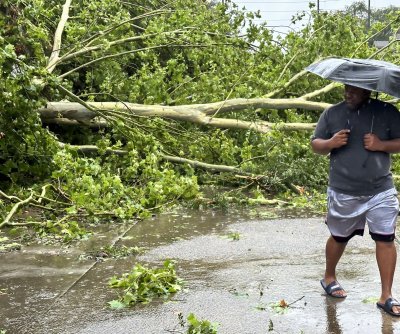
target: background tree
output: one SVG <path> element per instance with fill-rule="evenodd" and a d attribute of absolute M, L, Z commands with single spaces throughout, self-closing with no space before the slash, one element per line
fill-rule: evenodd
<path fill-rule="evenodd" d="M 375 41 L 388 41 L 394 37 L 398 31 L 398 27 L 392 25 L 385 28 L 381 30 L 381 25 L 386 23 L 391 18 L 395 18 L 396 13 L 400 8 L 400 7 L 396 6 L 391 6 L 384 8 L 377 9 L 371 8 L 369 14 L 367 4 L 363 1 L 357 1 L 346 7 L 345 13 L 352 15 L 356 17 L 365 22 L 365 28 L 369 30 L 368 22 L 375 26 L 375 30 L 379 26 L 379 34 L 375 35 L 371 40 L 371 44 Z"/>

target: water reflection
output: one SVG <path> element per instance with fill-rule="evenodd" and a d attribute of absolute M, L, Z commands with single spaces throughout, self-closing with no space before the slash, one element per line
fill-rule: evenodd
<path fill-rule="evenodd" d="M 326 319 L 327 323 L 326 328 L 326 334 L 343 334 L 343 330 L 340 321 L 337 310 L 339 304 L 346 299 L 339 299 L 328 297 L 325 298 L 325 303 Z M 395 317 L 391 316 L 380 310 L 376 310 L 381 313 L 381 334 L 395 334 L 400 332 L 395 329 L 396 323 L 400 322 L 400 317 Z"/>
<path fill-rule="evenodd" d="M 382 334 L 393 334 L 395 333 L 394 328 L 394 324 L 399 321 L 400 321 L 400 319 L 387 314 L 385 312 L 381 311 L 382 321 Z"/>
<path fill-rule="evenodd" d="M 343 332 L 337 317 L 337 305 L 345 299 L 343 299 L 327 297 L 325 299 L 325 304 L 327 327 L 326 333 L 329 334 L 342 334 Z"/>

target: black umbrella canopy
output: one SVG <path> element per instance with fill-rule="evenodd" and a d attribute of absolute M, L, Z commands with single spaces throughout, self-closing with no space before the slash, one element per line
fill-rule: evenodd
<path fill-rule="evenodd" d="M 372 91 L 381 92 L 400 98 L 400 67 L 391 63 L 379 60 L 367 59 L 335 58 L 328 58 L 309 65 L 306 70 L 319 76 L 337 82 L 366 89 Z"/>

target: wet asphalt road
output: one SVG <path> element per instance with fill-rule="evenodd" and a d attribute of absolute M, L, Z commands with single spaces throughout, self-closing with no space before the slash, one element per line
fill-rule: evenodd
<path fill-rule="evenodd" d="M 218 333 L 233 334 L 294 333 L 330 333 L 334 334 L 357 333 L 400 333 L 400 321 L 382 313 L 375 304 L 380 292 L 380 284 L 373 243 L 368 234 L 351 240 L 339 266 L 338 278 L 349 294 L 344 301 L 325 296 L 319 282 L 324 272 L 324 247 L 328 232 L 321 218 L 276 219 L 272 220 L 246 218 L 242 215 L 210 212 L 198 213 L 163 215 L 154 219 L 141 222 L 132 228 L 122 242 L 128 246 L 136 245 L 147 249 L 145 253 L 136 257 L 94 263 L 90 260 L 79 260 L 79 256 L 89 249 L 108 243 L 126 230 L 126 225 L 106 230 L 97 239 L 68 248 L 51 246 L 29 246 L 18 252 L 0 255 L 0 327 L 8 334 L 36 333 L 41 334 L 60 333 L 105 334 L 116 333 L 137 334 L 185 333 L 185 328 L 180 327 L 178 317 L 181 313 L 185 319 L 192 312 L 199 318 L 219 323 Z M 179 276 L 186 281 L 186 287 L 167 303 L 156 302 L 125 310 L 110 310 L 105 304 L 116 297 L 116 291 L 107 287 L 109 278 L 127 272 L 138 262 L 150 267 L 159 267 L 166 258 L 174 258 Z M 395 274 L 394 294 L 400 298 L 400 268 Z M 271 306 L 282 300 L 291 305 L 281 313 Z M 231 232 L 239 233 L 239 240 L 234 241 L 226 236 Z"/>

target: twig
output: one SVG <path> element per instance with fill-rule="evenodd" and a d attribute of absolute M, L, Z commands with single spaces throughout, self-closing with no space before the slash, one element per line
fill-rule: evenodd
<path fill-rule="evenodd" d="M 11 226 L 21 226 L 38 225 L 43 225 L 47 223 L 45 222 L 29 221 L 21 223 L 9 223 L 6 225 Z"/>
<path fill-rule="evenodd" d="M 288 307 L 301 300 L 306 296 L 303 296 L 299 298 L 298 299 L 291 303 L 287 304 L 287 308 Z"/>
<path fill-rule="evenodd" d="M 71 204 L 69 203 L 63 202 L 52 199 L 47 197 L 39 196 L 39 200 L 37 201 L 39 204 L 40 199 L 41 201 L 42 199 L 52 203 L 61 205 L 68 206 Z"/>
<path fill-rule="evenodd" d="M 88 274 L 88 272 L 94 268 L 98 262 L 96 260 L 95 262 L 91 264 L 87 270 L 76 280 L 63 292 L 60 295 L 56 296 L 52 304 L 47 311 L 49 311 L 57 301 L 65 295 L 79 282 Z M 113 247 L 139 222 L 137 220 L 135 223 L 131 225 L 131 226 L 115 239 L 111 242 L 111 247 Z"/>
<path fill-rule="evenodd" d="M 11 200 L 15 200 L 20 201 L 22 200 L 17 197 L 12 195 L 10 196 L 5 193 L 4 192 L 0 190 L 0 195 L 5 198 Z"/>
<path fill-rule="evenodd" d="M 236 167 L 240 167 L 239 166 L 250 161 L 262 158 L 265 158 L 269 155 L 265 154 L 263 155 L 257 156 L 247 159 L 244 160 L 240 162 L 241 163 L 236 166 Z M 277 145 L 275 144 L 274 144 L 267 150 L 269 151 Z"/>
<path fill-rule="evenodd" d="M 112 120 L 99 109 L 95 108 L 94 108 L 84 101 L 77 96 L 72 92 L 67 89 L 61 85 L 57 85 L 58 90 L 65 94 L 73 100 L 73 101 L 78 103 L 85 107 L 87 109 L 94 112 L 97 115 L 103 118 L 113 124 Z"/>
<path fill-rule="evenodd" d="M 40 196 L 38 200 L 36 201 L 40 204 L 46 193 L 47 189 L 50 185 L 51 184 L 47 184 L 42 187 L 42 191 Z"/>
<path fill-rule="evenodd" d="M 73 217 L 80 217 L 99 216 L 116 216 L 114 212 L 96 212 L 92 213 L 82 213 L 68 214 L 59 220 L 58 219 L 57 223 L 61 223 Z"/>
<path fill-rule="evenodd" d="M 34 203 L 37 202 L 33 199 L 31 203 L 30 204 L 31 206 L 46 210 L 53 211 L 58 211 L 57 209 L 49 207 L 43 206 L 45 205 L 41 205 Z"/>
<path fill-rule="evenodd" d="M 42 196 L 45 192 L 45 188 L 50 187 L 54 187 L 52 188 L 56 189 L 53 185 L 49 184 L 48 184 L 43 187 L 42 188 L 42 193 L 39 197 L 38 195 L 39 200 L 33 199 L 31 205 L 37 207 L 49 210 L 53 210 L 40 204 L 42 199 L 56 204 L 65 205 L 70 205 L 67 203 L 58 201 Z M 0 196 L 1 196 L 9 200 L 19 201 L 20 202 L 22 201 L 19 197 L 11 195 L 11 196 L 8 195 L 0 190 Z"/>
<path fill-rule="evenodd" d="M 224 100 L 220 106 L 210 118 L 211 121 L 213 117 L 217 116 L 217 115 L 226 102 L 230 97 L 234 90 L 234 89 L 239 83 L 242 79 L 245 73 L 247 73 L 247 70 L 246 70 L 242 72 L 242 73 L 236 81 L 232 86 L 231 89 Z"/>
<path fill-rule="evenodd" d="M 251 186 L 256 182 L 254 180 L 249 183 L 237 188 L 233 189 L 230 190 L 226 192 L 228 194 L 235 191 L 240 191 L 247 188 Z M 243 178 L 249 179 L 247 178 L 249 177 L 247 177 L 236 175 L 236 177 Z"/>
<path fill-rule="evenodd" d="M 55 191 L 61 195 L 64 199 L 65 200 L 69 201 L 70 203 L 71 201 L 71 200 L 68 196 L 68 195 L 64 193 L 65 192 L 61 189 L 61 185 L 59 177 L 57 180 L 58 180 L 58 187 L 56 187 L 53 185 L 51 185 L 54 191 Z"/>

